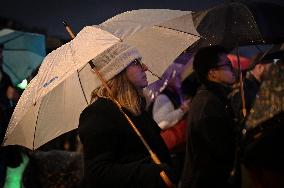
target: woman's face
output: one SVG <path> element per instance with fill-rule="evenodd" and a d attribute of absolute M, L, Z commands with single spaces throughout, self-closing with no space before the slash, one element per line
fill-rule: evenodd
<path fill-rule="evenodd" d="M 140 90 L 144 88 L 148 85 L 147 77 L 145 71 L 149 70 L 148 69 L 146 65 L 142 63 L 138 60 L 134 60 L 126 69 L 126 74 L 128 79 L 134 86 L 137 90 Z"/>

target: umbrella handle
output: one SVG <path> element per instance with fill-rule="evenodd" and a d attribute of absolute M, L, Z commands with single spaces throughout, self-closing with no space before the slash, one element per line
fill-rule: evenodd
<path fill-rule="evenodd" d="M 244 93 L 243 78 L 241 69 L 240 60 L 239 54 L 239 50 L 237 47 L 237 59 L 239 78 L 240 88 L 240 92 L 242 103 L 242 113 L 244 118 L 246 118 L 247 112 L 246 107 L 246 103 Z"/>
<path fill-rule="evenodd" d="M 161 162 L 155 153 L 153 152 L 148 144 L 140 132 L 136 127 L 135 125 L 129 117 L 122 109 L 121 104 L 111 96 L 111 91 L 107 84 L 105 80 L 100 73 L 96 68 L 92 62 L 90 61 L 89 63 L 92 69 L 96 74 L 99 78 L 102 83 L 107 90 L 109 94 L 110 98 L 118 107 L 121 112 L 125 117 L 127 120 L 129 124 L 133 129 L 144 145 L 148 151 L 152 159 L 155 164 L 160 165 L 161 163 Z M 166 171 L 161 171 L 160 174 L 160 176 L 168 188 L 176 188 L 176 186 L 172 183 L 170 179 L 165 172 Z M 72 39 L 76 38 L 75 37 L 75 35 L 68 24 L 66 23 L 68 22 L 63 21 L 63 23 L 67 31 Z"/>
<path fill-rule="evenodd" d="M 69 25 L 66 21 L 64 21 L 62 22 L 65 27 L 65 28 L 69 34 L 72 40 L 73 39 L 75 38 L 75 34 L 74 33 L 71 29 Z"/>
<path fill-rule="evenodd" d="M 160 176 L 166 185 L 167 187 L 172 188 L 176 188 L 175 184 L 172 183 L 172 182 L 165 172 L 166 171 L 161 171 L 160 174 Z M 161 163 L 159 159 L 155 153 L 151 152 L 150 154 L 152 159 L 154 162 L 154 163 L 160 165 L 158 164 L 162 164 Z"/>

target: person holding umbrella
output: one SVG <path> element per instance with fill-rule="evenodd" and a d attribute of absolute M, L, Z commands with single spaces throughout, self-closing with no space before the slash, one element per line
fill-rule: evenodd
<path fill-rule="evenodd" d="M 85 187 L 165 187 L 160 175 L 161 170 L 166 170 L 169 176 L 171 160 L 167 148 L 160 135 L 160 128 L 145 110 L 145 100 L 143 96 L 143 90 L 148 84 L 147 78 L 145 72 L 147 68 L 141 61 L 141 56 L 136 49 L 124 43 L 119 42 L 108 49 L 92 60 L 96 68 L 101 74 L 102 77 L 107 78 L 106 83 L 109 89 L 104 85 L 99 85 L 92 93 L 93 103 L 83 110 L 80 116 L 78 131 L 83 145 L 84 159 L 84 176 L 82 184 Z M 152 149 L 159 157 L 163 165 L 157 165 L 152 162 L 146 149 L 139 138 L 128 124 L 127 120 L 122 114 L 118 107 L 111 98 L 113 98 L 121 105 L 122 109 L 130 118 L 134 123 Z"/>
<path fill-rule="evenodd" d="M 235 141 L 237 134 L 237 127 L 234 121 L 234 115 L 228 97 L 231 90 L 231 86 L 235 81 L 235 76 L 232 65 L 227 56 L 227 52 L 222 46 L 208 46 L 200 49 L 195 55 L 193 63 L 193 68 L 196 73 L 198 78 L 202 84 L 193 99 L 189 110 L 188 121 L 187 144 L 185 162 L 181 182 L 181 187 L 201 188 L 210 187 L 224 187 L 229 188 L 234 186 L 229 182 L 230 174 L 234 166 L 235 150 L 236 146 Z"/>

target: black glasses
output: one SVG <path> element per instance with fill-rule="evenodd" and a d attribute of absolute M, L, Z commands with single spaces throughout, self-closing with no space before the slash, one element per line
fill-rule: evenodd
<path fill-rule="evenodd" d="M 212 68 L 216 68 L 216 69 L 224 67 L 229 67 L 229 68 L 232 72 L 234 69 L 231 62 L 229 61 L 225 62 L 227 63 L 217 65 L 214 67 Z"/>
<path fill-rule="evenodd" d="M 142 64 L 140 60 L 136 59 L 129 65 L 140 66 L 142 67 Z"/>

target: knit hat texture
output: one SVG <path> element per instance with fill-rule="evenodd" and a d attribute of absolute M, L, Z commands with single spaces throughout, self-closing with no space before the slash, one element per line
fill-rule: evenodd
<path fill-rule="evenodd" d="M 140 54 L 137 49 L 133 47 L 122 42 L 119 42 L 106 50 L 93 59 L 92 61 L 103 77 L 106 81 L 110 80 L 122 71 L 132 62 L 136 59 L 141 60 L 142 58 Z"/>

